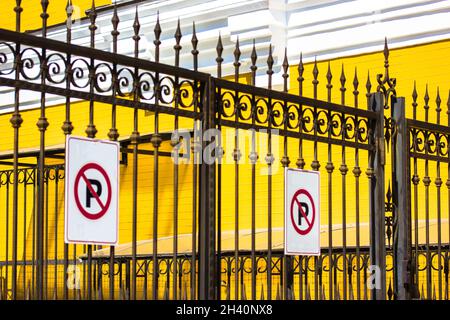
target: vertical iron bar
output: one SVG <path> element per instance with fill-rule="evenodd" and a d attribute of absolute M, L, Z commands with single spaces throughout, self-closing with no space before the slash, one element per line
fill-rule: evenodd
<path fill-rule="evenodd" d="M 283 261 L 285 266 L 284 269 L 284 300 L 290 300 L 291 298 L 290 293 L 293 289 L 292 268 L 292 258 L 285 255 Z M 288 81 L 289 75 L 288 73 L 289 65 L 287 57 L 287 48 L 285 48 L 285 52 L 284 59 L 282 64 L 283 72 L 282 76 L 283 78 L 283 92 L 286 93 L 288 92 Z M 283 156 L 281 160 L 282 167 L 285 169 L 289 166 L 290 162 L 288 155 L 288 138 L 286 133 L 283 138 Z M 284 101 L 283 108 L 283 117 L 284 129 L 287 133 L 289 118 L 289 113 L 287 101 Z"/>
<path fill-rule="evenodd" d="M 429 192 L 429 186 L 431 182 L 429 175 L 429 162 L 427 158 L 425 161 L 425 175 L 422 181 L 425 187 L 425 218 L 426 228 L 425 232 L 426 236 L 426 278 L 427 298 L 429 301 L 432 297 L 432 267 L 431 269 L 432 264 L 431 257 L 429 233 L 430 227 L 430 215 Z M 425 94 L 424 98 L 425 106 L 424 104 L 425 114 L 425 122 L 429 122 L 428 115 L 429 106 L 428 104 L 429 100 L 428 89 L 428 85 L 427 85 Z M 425 151 L 425 155 L 429 155 L 429 136 L 426 134 L 424 143 Z"/>
<path fill-rule="evenodd" d="M 347 300 L 347 273 L 352 270 L 348 270 L 347 245 L 347 232 L 346 228 L 347 220 L 347 214 L 346 209 L 347 205 L 346 184 L 346 177 L 348 170 L 346 163 L 346 149 L 344 144 L 347 134 L 347 119 L 344 112 L 341 115 L 341 120 L 342 140 L 343 142 L 341 154 L 341 158 L 342 162 L 339 168 L 339 170 L 342 176 L 341 179 L 342 187 L 341 185 L 342 193 L 342 234 L 343 256 L 343 300 Z M 341 78 L 340 76 L 341 89 L 340 87 L 341 95 L 341 105 L 345 105 L 345 94 L 346 90 L 345 85 L 346 80 L 344 72 L 344 67 L 342 64 Z"/>
<path fill-rule="evenodd" d="M 67 0 L 66 11 L 67 16 L 66 25 L 66 43 L 70 45 L 72 38 L 72 18 L 73 8 L 71 0 Z M 66 118 L 63 124 L 62 129 L 65 135 L 69 135 L 72 133 L 73 127 L 70 117 L 70 108 L 71 102 L 70 95 L 66 96 L 65 110 L 65 114 Z M 68 260 L 69 246 L 66 242 L 64 245 L 64 282 L 63 299 L 66 300 L 68 299 L 68 287 L 67 283 L 68 279 Z M 71 55 L 69 52 L 66 57 L 66 90 L 70 90 L 71 84 L 72 74 Z"/>
<path fill-rule="evenodd" d="M 360 284 L 361 278 L 360 273 L 361 269 L 360 258 L 361 258 L 360 253 L 360 184 L 359 179 L 362 171 L 359 165 L 359 149 L 357 146 L 355 149 L 355 165 L 352 172 L 355 178 L 355 191 L 356 205 L 355 212 L 356 216 L 355 220 L 356 224 L 356 277 L 357 283 L 356 288 L 357 292 L 356 299 L 359 300 L 361 299 L 361 282 Z M 354 107 L 358 110 L 358 97 L 359 93 L 358 88 L 359 83 L 357 75 L 357 70 L 355 67 L 355 74 L 353 83 L 354 89 L 353 93 L 354 97 Z M 359 120 L 357 116 L 355 116 L 355 121 L 356 125 L 355 130 L 355 141 L 357 144 L 360 140 L 360 135 Z"/>
<path fill-rule="evenodd" d="M 155 104 L 154 127 L 154 134 L 152 135 L 151 142 L 154 148 L 154 160 L 153 183 L 153 241 L 152 258 L 153 262 L 152 291 L 152 298 L 157 301 L 158 297 L 158 274 L 159 270 L 157 253 L 158 249 L 158 195 L 158 167 L 159 149 L 162 139 L 159 133 L 159 121 L 158 108 L 160 96 L 159 96 L 161 88 L 159 81 L 159 73 L 155 73 Z M 157 15 L 157 21 L 154 30 L 155 38 L 154 42 L 155 48 L 155 62 L 159 63 L 160 48 L 161 40 L 160 42 L 161 29 L 159 21 L 159 12 Z"/>
<path fill-rule="evenodd" d="M 40 132 L 40 146 L 38 162 L 38 199 L 37 222 L 37 283 L 37 299 L 41 301 L 44 297 L 43 287 L 44 281 L 44 271 L 43 267 L 44 261 L 43 223 L 44 209 L 44 178 L 45 156 L 45 132 L 49 124 L 45 114 L 45 108 L 46 96 L 45 91 L 41 91 L 40 108 L 40 117 L 37 123 L 37 126 Z M 47 0 L 41 0 L 42 14 L 41 12 L 42 26 L 42 37 L 46 39 L 47 33 L 47 22 L 49 15 L 47 12 L 49 1 Z M 41 64 L 41 85 L 44 87 L 46 83 L 47 71 L 47 54 L 46 49 L 42 49 Z"/>
<path fill-rule="evenodd" d="M 175 115 L 174 123 L 175 139 L 172 139 L 171 144 L 173 148 L 173 154 L 175 155 L 175 159 L 173 167 L 173 191 L 174 195 L 173 202 L 173 262 L 172 260 L 173 268 L 173 299 L 177 300 L 177 284 L 178 272 L 177 268 L 178 252 L 178 203 L 179 185 L 178 187 L 179 179 L 179 162 L 178 164 L 180 138 L 178 133 L 179 121 L 178 114 Z M 176 41 L 174 46 L 175 54 L 175 66 L 179 68 L 180 60 L 180 52 L 182 48 L 180 42 L 182 35 L 180 27 L 180 20 L 178 19 L 176 32 L 174 36 Z M 178 76 L 175 76 L 175 109 L 178 109 L 180 104 L 181 94 L 179 80 Z M 194 30 L 193 29 L 195 35 L 195 28 Z"/>
<path fill-rule="evenodd" d="M 16 87 L 14 93 L 14 111 L 10 121 L 14 130 L 13 155 L 13 206 L 12 247 L 12 300 L 17 300 L 17 290 L 16 286 L 17 276 L 17 261 L 18 215 L 18 163 L 19 141 L 19 129 L 23 121 L 19 112 L 20 97 L 19 88 Z M 15 79 L 17 82 L 20 78 L 20 69 L 21 65 L 20 56 L 20 49 L 21 51 L 20 43 L 16 42 L 15 67 Z M 21 5 L 21 0 L 16 0 L 16 6 L 14 10 L 16 14 L 16 32 L 20 32 L 21 24 L 21 14 L 22 10 Z"/>
<path fill-rule="evenodd" d="M 112 124 L 111 128 L 108 133 L 108 136 L 111 141 L 117 141 L 119 134 L 116 126 L 117 114 L 116 96 L 118 89 L 118 85 L 117 64 L 113 62 L 112 81 L 112 110 L 111 112 Z M 115 284 L 114 280 L 115 252 L 115 247 L 110 245 L 109 270 L 109 299 L 114 301 L 114 290 Z M 111 20 L 113 27 L 111 33 L 113 41 L 113 53 L 117 55 L 117 41 L 120 34 L 118 30 L 118 26 L 120 21 L 117 12 L 117 6 L 115 3 L 114 7 L 113 16 Z"/>
<path fill-rule="evenodd" d="M 239 163 L 241 155 L 239 148 L 239 131 L 238 127 L 240 111 L 239 98 L 239 92 L 235 89 L 234 96 L 234 105 L 235 127 L 234 148 L 233 153 L 233 157 L 235 164 L 235 196 L 234 194 L 235 202 L 235 217 L 234 240 L 235 248 L 234 252 L 235 264 L 235 272 L 234 276 L 235 286 L 235 295 L 234 297 L 237 301 L 239 298 L 239 268 L 240 270 L 239 261 Z M 239 70 L 240 64 L 239 60 L 241 53 L 239 45 L 239 38 L 237 38 L 236 44 L 234 52 L 234 63 L 233 63 L 235 71 L 234 76 L 234 80 L 237 84 L 239 81 Z"/>
<path fill-rule="evenodd" d="M 222 255 L 221 251 L 222 245 L 222 206 L 222 200 L 221 202 L 222 194 L 222 169 L 223 149 L 220 145 L 220 154 L 218 155 L 217 174 L 217 234 L 217 277 L 217 299 L 220 300 L 221 298 L 221 265 Z M 221 79 L 222 75 L 222 64 L 224 60 L 222 57 L 223 50 L 223 46 L 222 41 L 220 33 L 219 35 L 218 42 L 216 48 L 217 56 L 216 60 L 217 66 L 217 78 Z M 217 89 L 217 96 L 220 103 L 216 104 L 217 110 L 217 128 L 221 135 L 222 129 L 221 122 L 222 110 L 222 106 L 221 89 L 219 86 Z M 196 178 L 197 174 L 195 171 L 194 176 L 194 190 L 196 190 Z M 195 215 L 195 205 L 193 214 Z"/>
<path fill-rule="evenodd" d="M 267 296 L 268 300 L 272 300 L 272 166 L 274 161 L 274 157 L 272 153 L 272 111 L 273 113 L 272 105 L 272 101 L 269 95 L 268 100 L 268 149 L 267 154 L 265 159 L 268 167 L 268 223 L 267 227 L 268 231 L 268 242 L 267 265 Z M 272 54 L 272 44 L 269 47 L 269 53 L 267 61 L 268 71 L 267 69 L 268 81 L 268 89 L 271 90 L 272 88 L 273 64 L 274 62 Z"/>
<path fill-rule="evenodd" d="M 333 301 L 333 295 L 334 291 L 333 284 L 333 270 L 334 264 L 332 251 L 333 247 L 333 228 L 332 224 L 333 220 L 333 209 L 332 178 L 333 172 L 335 168 L 332 159 L 332 146 L 330 142 L 327 147 L 328 158 L 326 168 L 328 175 L 328 187 L 327 191 L 328 203 L 328 248 L 329 268 L 328 281 L 329 299 Z M 327 101 L 331 103 L 332 97 L 331 98 L 332 92 L 332 75 L 329 62 L 328 66 L 327 77 Z M 331 108 L 328 113 L 328 138 L 331 139 L 332 129 L 332 113 Z"/>
<path fill-rule="evenodd" d="M 258 155 L 256 151 L 256 133 L 254 128 L 256 121 L 256 112 L 257 108 L 254 95 L 252 95 L 252 104 L 251 108 L 252 112 L 251 149 L 249 156 L 251 164 L 251 211 L 251 259 L 252 263 L 251 274 L 251 293 L 252 300 L 256 300 L 256 280 L 257 272 L 256 255 L 255 251 L 256 247 L 256 162 L 258 159 Z M 257 66 L 256 67 L 257 58 L 257 54 L 255 46 L 255 40 L 253 40 L 253 46 L 251 56 L 251 60 L 252 64 L 250 68 L 251 70 L 251 85 L 255 86 Z"/>
<path fill-rule="evenodd" d="M 138 129 L 138 114 L 139 92 L 139 70 L 136 66 L 134 70 L 133 93 L 134 110 L 133 117 L 133 131 L 130 138 L 131 143 L 133 146 L 133 160 L 132 187 L 133 193 L 132 216 L 132 271 L 131 296 L 131 300 L 136 300 L 137 270 L 137 262 L 136 258 L 137 250 L 137 205 L 138 200 L 137 196 L 138 188 L 138 147 L 140 135 Z M 140 29 L 140 25 L 138 17 L 138 6 L 136 6 L 135 21 L 134 19 L 133 27 L 134 33 L 133 38 L 135 46 L 134 49 L 134 58 L 139 59 L 139 44 L 140 38 L 139 33 Z"/>
<path fill-rule="evenodd" d="M 303 127 L 303 107 L 300 103 L 299 108 L 299 128 L 298 151 L 298 158 L 296 162 L 297 168 L 304 169 L 305 163 L 303 156 L 303 141 L 302 137 Z M 304 67 L 302 59 L 302 53 L 300 53 L 300 58 L 298 68 L 298 77 L 297 79 L 299 87 L 299 96 L 302 97 L 303 95 L 303 85 L 304 79 L 303 75 L 304 71 Z M 298 259 L 299 269 L 299 299 L 302 300 L 303 298 L 303 284 L 302 280 L 303 272 L 302 268 L 303 262 L 303 257 L 299 255 Z"/>
<path fill-rule="evenodd" d="M 419 276 L 419 272 L 418 268 L 419 264 L 419 242 L 418 219 L 418 185 L 420 181 L 418 174 L 418 162 L 415 153 L 417 150 L 417 132 L 414 132 L 413 141 L 413 150 L 414 154 L 413 159 L 413 175 L 411 180 L 414 186 L 414 191 L 413 189 L 414 197 L 414 205 L 413 203 L 414 211 L 414 266 L 413 264 L 414 277 L 415 295 L 418 295 L 414 298 L 418 298 L 420 294 L 418 294 Z M 416 88 L 416 84 L 414 81 L 414 89 L 412 95 L 413 101 L 412 105 L 413 109 L 413 119 L 416 120 L 417 116 L 417 98 L 418 96 Z"/>
<path fill-rule="evenodd" d="M 440 171 L 440 162 L 439 159 L 436 163 L 436 177 L 435 181 L 437 196 L 437 228 L 438 246 L 437 250 L 438 262 L 438 294 L 437 298 L 442 301 L 442 269 L 441 258 L 442 250 L 441 246 L 442 242 L 441 227 L 441 191 L 442 181 Z M 436 104 L 437 124 L 440 125 L 441 100 L 438 86 L 437 91 Z M 441 134 L 438 134 L 436 138 L 436 149 L 437 155 L 441 155 L 442 153 L 440 141 Z"/>

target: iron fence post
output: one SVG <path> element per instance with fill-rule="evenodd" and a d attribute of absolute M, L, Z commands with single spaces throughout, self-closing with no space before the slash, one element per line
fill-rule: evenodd
<path fill-rule="evenodd" d="M 409 201 L 410 197 L 409 178 L 408 148 L 409 143 L 407 126 L 405 114 L 405 98 L 392 98 L 392 108 L 394 124 L 394 130 L 392 150 L 393 152 L 393 213 L 394 221 L 393 226 L 394 235 L 393 239 L 394 269 L 394 295 L 396 299 L 403 300 L 410 298 L 410 288 L 411 283 L 410 274 L 410 235 L 410 208 Z"/>
<path fill-rule="evenodd" d="M 376 149 L 370 153 L 370 167 L 374 169 L 370 176 L 370 255 L 371 265 L 374 266 L 375 274 L 372 275 L 376 280 L 372 287 L 372 300 L 385 300 L 386 296 L 386 259 L 385 236 L 385 150 L 384 127 L 384 112 L 383 95 L 380 93 L 376 93 L 371 96 L 370 103 L 370 107 L 372 111 L 377 112 L 378 116 L 377 120 L 371 122 L 372 138 L 372 142 Z"/>
<path fill-rule="evenodd" d="M 210 300 L 215 298 L 215 226 L 215 182 L 215 161 L 211 164 L 206 162 L 202 156 L 200 168 L 200 195 L 199 199 L 200 203 L 199 226 L 199 259 L 198 276 L 199 300 Z M 212 78 L 210 77 L 204 84 L 202 100 L 203 104 L 202 109 L 203 117 L 202 122 L 203 134 L 206 130 L 214 128 L 215 122 L 215 91 Z M 201 156 L 207 144 L 215 144 L 214 141 L 206 141 L 201 138 L 202 149 Z"/>

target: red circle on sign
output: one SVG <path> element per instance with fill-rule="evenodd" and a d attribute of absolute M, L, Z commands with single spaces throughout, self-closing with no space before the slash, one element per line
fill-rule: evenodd
<path fill-rule="evenodd" d="M 292 198 L 290 210 L 291 216 L 291 221 L 293 226 L 297 233 L 301 234 L 299 235 L 304 235 L 308 234 L 311 230 L 314 224 L 315 216 L 315 207 L 312 196 L 311 196 L 309 192 L 304 189 L 301 189 L 297 190 Z M 306 217 L 306 214 L 304 213 L 299 201 L 298 198 L 301 194 L 303 194 L 308 198 L 311 203 L 312 209 L 312 217 L 310 222 Z M 295 222 L 294 215 L 294 205 L 297 204 L 301 213 L 305 219 L 308 226 L 305 230 L 301 230 L 297 225 Z"/>
<path fill-rule="evenodd" d="M 88 163 L 81 168 L 78 173 L 75 179 L 74 190 L 76 204 L 78 208 L 82 215 L 91 220 L 95 220 L 99 219 L 104 216 L 108 209 L 111 201 L 111 184 L 108 176 L 105 170 L 99 165 L 95 163 Z M 107 184 L 108 194 L 107 199 L 105 204 L 102 203 L 101 200 L 97 194 L 92 188 L 92 186 L 86 177 L 85 172 L 90 169 L 99 171 L 104 178 Z M 101 209 L 98 213 L 89 213 L 83 206 L 80 201 L 78 193 L 78 187 L 79 183 L 82 178 L 98 203 Z"/>

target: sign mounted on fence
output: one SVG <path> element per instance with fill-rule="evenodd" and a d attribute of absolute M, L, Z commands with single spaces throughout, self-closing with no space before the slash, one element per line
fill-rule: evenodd
<path fill-rule="evenodd" d="M 285 255 L 320 255 L 320 174 L 316 171 L 311 171 L 288 168 L 286 168 L 285 173 Z"/>
<path fill-rule="evenodd" d="M 65 243 L 71 243 L 117 245 L 118 240 L 118 203 L 119 181 L 119 154 L 120 148 L 119 143 L 115 142 L 68 136 L 66 140 L 65 193 Z"/>

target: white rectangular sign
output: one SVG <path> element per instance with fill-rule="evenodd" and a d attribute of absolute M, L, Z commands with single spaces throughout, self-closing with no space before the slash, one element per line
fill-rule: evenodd
<path fill-rule="evenodd" d="M 118 226 L 119 172 L 119 155 L 120 147 L 118 142 L 69 136 L 66 139 L 65 180 L 65 243 L 116 245 L 118 241 Z"/>
<path fill-rule="evenodd" d="M 290 168 L 286 168 L 285 171 L 285 235 L 285 255 L 320 255 L 320 174 L 316 171 L 310 171 Z"/>

